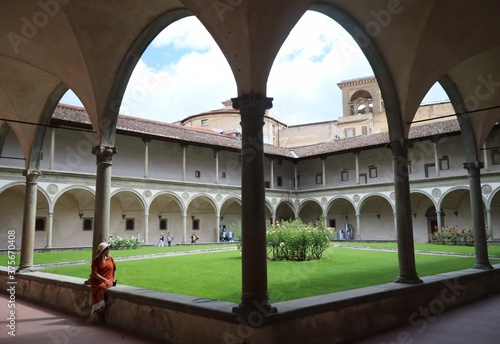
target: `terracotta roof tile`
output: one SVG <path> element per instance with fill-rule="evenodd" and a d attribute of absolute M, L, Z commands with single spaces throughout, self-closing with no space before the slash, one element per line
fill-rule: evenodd
<path fill-rule="evenodd" d="M 235 150 L 241 150 L 241 140 L 233 136 L 214 132 L 214 131 L 142 119 L 130 116 L 118 115 L 117 130 L 125 132 L 134 133 L 176 141 Z M 277 147 L 273 145 L 264 144 L 264 154 L 285 158 L 307 158 L 370 147 L 384 145 L 389 142 L 388 132 L 338 139 L 324 143 L 292 148 Z M 409 135 L 409 139 L 417 139 L 459 132 L 460 128 L 457 120 L 453 119 L 411 127 Z M 84 108 L 63 104 L 59 104 L 56 108 L 53 115 L 54 120 L 90 125 L 90 120 Z"/>

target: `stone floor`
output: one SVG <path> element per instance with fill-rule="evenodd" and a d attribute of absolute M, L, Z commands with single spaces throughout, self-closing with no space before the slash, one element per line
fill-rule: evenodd
<path fill-rule="evenodd" d="M 15 336 L 9 335 L 9 311 L 14 308 L 9 308 L 8 295 L 0 293 L 0 343 L 7 344 L 29 344 L 33 343 L 46 344 L 82 344 L 103 342 L 128 344 L 151 343 L 159 343 L 139 336 L 124 332 L 105 325 L 91 325 L 86 323 L 84 319 L 63 313 L 19 299 L 15 300 Z M 500 344 L 500 295 L 496 295 L 424 320 L 415 321 L 413 326 L 409 325 L 378 334 L 352 343 L 361 344 L 445 344 L 449 343 L 458 344 L 466 343 L 485 344 Z"/>

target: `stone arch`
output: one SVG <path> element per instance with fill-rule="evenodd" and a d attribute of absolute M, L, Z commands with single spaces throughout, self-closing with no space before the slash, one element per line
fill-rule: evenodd
<path fill-rule="evenodd" d="M 349 101 L 350 107 L 350 115 L 359 115 L 373 113 L 373 97 L 368 91 L 364 90 L 359 90 L 354 92 Z"/>
<path fill-rule="evenodd" d="M 491 230 L 491 235 L 490 240 L 496 240 L 500 238 L 500 187 L 492 192 L 489 198 L 488 207 L 489 212 L 487 214 L 488 217 L 487 222 L 488 229 Z"/>
<path fill-rule="evenodd" d="M 110 200 L 110 204 L 109 235 L 116 235 L 120 236 L 129 235 L 139 235 L 143 238 L 147 237 L 145 220 L 146 204 L 141 194 L 137 190 L 126 188 L 122 188 L 111 193 Z"/>
<path fill-rule="evenodd" d="M 241 216 L 242 212 L 241 203 L 241 197 L 237 196 L 230 196 L 224 200 L 221 206 L 220 213 L 220 222 L 221 230 L 232 231 L 235 229 L 241 229 Z"/>
<path fill-rule="evenodd" d="M 412 210 L 411 214 L 414 226 L 414 237 L 416 241 L 421 242 L 428 242 L 429 235 L 434 227 L 435 223 L 437 226 L 437 216 L 435 212 L 429 216 L 428 212 L 429 208 L 434 207 L 435 210 L 436 205 L 433 196 L 424 191 L 412 191 L 410 195 Z"/>
<path fill-rule="evenodd" d="M 166 233 L 170 231 L 174 236 L 174 238 L 181 238 L 183 234 L 183 214 L 185 214 L 185 209 L 184 204 L 177 194 L 167 191 L 163 191 L 154 195 L 148 205 L 148 225 L 150 242 L 155 243 L 157 238 L 162 234 L 166 237 Z"/>
<path fill-rule="evenodd" d="M 78 242 L 82 246 L 91 246 L 93 238 L 93 221 L 95 210 L 95 192 L 91 189 L 85 186 L 74 185 L 66 188 L 56 195 L 53 201 L 53 220 L 51 246 L 58 247 L 64 246 L 68 242 Z M 84 221 L 91 220 L 91 229 L 89 230 L 84 227 Z"/>
<path fill-rule="evenodd" d="M 276 208 L 275 217 L 275 221 L 279 222 L 280 221 L 284 221 L 293 220 L 297 217 L 297 213 L 294 204 L 289 201 L 282 201 L 280 202 L 279 202 Z"/>
<path fill-rule="evenodd" d="M 3 187 L 0 193 L 0 234 L 7 238 L 7 230 L 14 230 L 18 239 L 16 242 L 16 247 L 20 247 L 22 234 L 24 213 L 25 183 L 19 182 L 14 182 Z M 50 198 L 42 188 L 38 185 L 37 192 L 36 217 L 41 221 L 43 220 L 44 230 L 35 230 L 35 248 L 42 248 L 46 246 L 49 220 L 49 214 L 51 210 L 51 203 Z M 4 239 L 3 243 L 7 243 Z"/>
<path fill-rule="evenodd" d="M 359 235 L 364 240 L 396 240 L 396 235 L 394 214 L 395 212 L 393 205 L 389 198 L 382 194 L 371 194 L 361 199 L 359 206 L 359 216 L 360 220 L 359 229 Z"/>
<path fill-rule="evenodd" d="M 219 211 L 217 204 L 211 196 L 207 194 L 198 194 L 189 200 L 189 202 L 186 206 L 187 222 L 186 230 L 189 232 L 194 231 L 199 238 L 200 242 L 207 241 L 215 242 L 219 234 L 219 229 L 217 228 L 216 217 Z"/>
<path fill-rule="evenodd" d="M 306 199 L 302 200 L 299 209 L 299 214 L 298 216 L 304 224 L 310 224 L 314 226 L 318 224 L 318 222 L 323 215 L 324 214 L 324 210 L 321 204 L 318 200 L 311 198 Z"/>
<path fill-rule="evenodd" d="M 470 199 L 470 190 L 466 187 L 454 187 L 444 192 L 439 200 L 438 205 L 438 209 L 444 213 L 442 217 L 443 219 L 442 226 L 457 227 L 461 228 L 464 227 L 472 227 L 472 219 Z M 485 203 L 483 197 L 483 207 Z"/>

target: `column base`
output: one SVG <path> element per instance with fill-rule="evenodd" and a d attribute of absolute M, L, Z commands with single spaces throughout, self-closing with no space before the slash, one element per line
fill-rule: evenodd
<path fill-rule="evenodd" d="M 423 282 L 422 280 L 415 275 L 416 276 L 400 276 L 402 275 L 398 276 L 394 282 L 394 283 L 411 284 L 422 284 Z"/>
<path fill-rule="evenodd" d="M 37 270 L 32 266 L 20 266 L 16 271 L 16 273 L 30 272 L 34 272 Z"/>
<path fill-rule="evenodd" d="M 277 313 L 278 312 L 276 307 L 269 304 L 267 300 L 255 300 L 252 302 L 243 302 L 236 306 L 231 310 L 235 313 L 245 315 L 249 315 L 253 313 L 257 313 L 264 316 Z"/>
<path fill-rule="evenodd" d="M 473 268 L 476 269 L 485 270 L 489 270 L 493 269 L 493 266 L 491 264 L 487 263 L 476 263 Z"/>

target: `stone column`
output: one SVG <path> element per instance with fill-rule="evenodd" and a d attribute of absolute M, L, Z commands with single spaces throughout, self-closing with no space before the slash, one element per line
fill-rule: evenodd
<path fill-rule="evenodd" d="M 264 114 L 266 109 L 272 108 L 272 98 L 267 98 L 261 95 L 251 93 L 232 99 L 234 109 L 240 110 L 241 116 L 242 138 L 242 175 L 241 184 L 242 206 L 242 234 L 244 239 L 242 243 L 242 294 L 241 303 L 232 309 L 236 312 L 248 314 L 256 311 L 261 314 L 276 312 L 276 308 L 271 306 L 268 301 L 266 242 L 265 197 L 263 139 Z"/>
<path fill-rule="evenodd" d="M 326 158 L 321 158 L 322 164 L 322 176 L 323 188 L 326 188 Z"/>
<path fill-rule="evenodd" d="M 438 157 L 438 142 L 433 142 L 434 151 L 435 167 L 435 172 L 436 176 L 440 176 L 439 155 Z"/>
<path fill-rule="evenodd" d="M 414 247 L 413 226 L 411 214 L 411 207 L 410 190 L 408 168 L 408 157 L 409 141 L 402 139 L 390 142 L 387 146 L 391 148 L 393 163 L 396 212 L 396 227 L 398 249 L 399 275 L 396 280 L 395 283 L 416 284 L 423 282 L 417 275 L 416 269 Z"/>
<path fill-rule="evenodd" d="M 186 180 L 186 155 L 187 145 L 182 145 L 181 143 L 182 151 L 182 181 L 185 182 Z"/>
<path fill-rule="evenodd" d="M 355 155 L 355 166 L 356 180 L 356 184 L 360 184 L 360 179 L 359 174 L 360 170 L 359 165 L 359 152 L 356 152 Z"/>
<path fill-rule="evenodd" d="M 220 150 L 214 150 L 215 160 L 215 184 L 218 184 L 219 182 L 219 158 Z"/>
<path fill-rule="evenodd" d="M 220 242 L 219 234 L 220 224 L 220 215 L 216 215 L 215 217 L 216 221 L 215 236 L 216 239 L 215 242 Z"/>
<path fill-rule="evenodd" d="M 297 190 L 298 190 L 298 177 L 297 168 L 297 164 L 298 163 L 294 162 L 294 187 L 295 185 L 294 189 Z"/>
<path fill-rule="evenodd" d="M 20 261 L 18 272 L 27 271 L 33 271 L 34 244 L 35 240 L 36 204 L 37 206 L 37 180 L 41 173 L 39 170 L 28 170 L 23 171 L 23 174 L 26 178 L 23 224 Z"/>
<path fill-rule="evenodd" d="M 182 235 L 182 243 L 185 244 L 186 242 L 187 237 L 186 232 L 187 234 L 187 215 L 185 214 L 183 214 L 182 217 L 183 224 L 182 229 L 183 230 Z"/>
<path fill-rule="evenodd" d="M 94 217 L 93 246 L 93 258 L 95 257 L 97 247 L 99 243 L 108 241 L 109 233 L 110 203 L 111 171 L 113 155 L 117 153 L 116 147 L 112 147 L 99 145 L 92 148 L 92 154 L 96 155 L 96 166 L 97 164 L 96 181 L 95 210 Z"/>
<path fill-rule="evenodd" d="M 355 234 L 353 234 L 354 239 L 361 240 L 360 222 L 360 215 L 359 213 L 355 215 L 356 217 L 356 224 L 357 228 L 355 229 L 355 233 L 357 233 L 357 235 Z"/>
<path fill-rule="evenodd" d="M 149 213 L 145 211 L 144 214 L 144 243 L 147 245 L 149 242 Z"/>
<path fill-rule="evenodd" d="M 151 141 L 151 139 L 148 139 L 144 138 L 142 139 L 145 145 L 144 160 L 144 178 L 148 178 L 148 174 L 149 156 L 149 144 Z"/>
<path fill-rule="evenodd" d="M 472 219 L 473 224 L 476 262 L 474 268 L 479 269 L 493 269 L 489 261 L 487 245 L 483 203 L 481 191 L 480 169 L 484 167 L 482 162 L 468 162 L 463 164 L 468 172 L 470 192 L 470 196 Z"/>
<path fill-rule="evenodd" d="M 53 215 L 54 215 L 53 211 L 49 211 L 48 214 L 47 233 L 46 249 L 47 248 L 51 248 L 52 246 L 52 239 L 53 221 Z"/>
<path fill-rule="evenodd" d="M 54 169 L 55 151 L 55 136 L 56 130 L 55 128 L 51 128 L 51 133 L 50 140 L 51 138 L 50 145 L 50 155 L 49 170 L 53 170 Z"/>
<path fill-rule="evenodd" d="M 487 220 L 486 226 L 487 224 L 487 229 L 491 231 L 491 236 L 490 240 L 493 240 L 493 230 L 491 218 L 491 209 L 487 209 L 485 210 L 486 214 Z"/>
<path fill-rule="evenodd" d="M 274 160 L 272 157 L 270 160 L 270 188 L 273 189 L 274 189 Z"/>
<path fill-rule="evenodd" d="M 437 220 L 437 228 L 438 230 L 442 228 L 442 212 L 441 210 L 437 210 L 436 212 Z M 431 231 L 433 230 L 431 227 Z"/>

